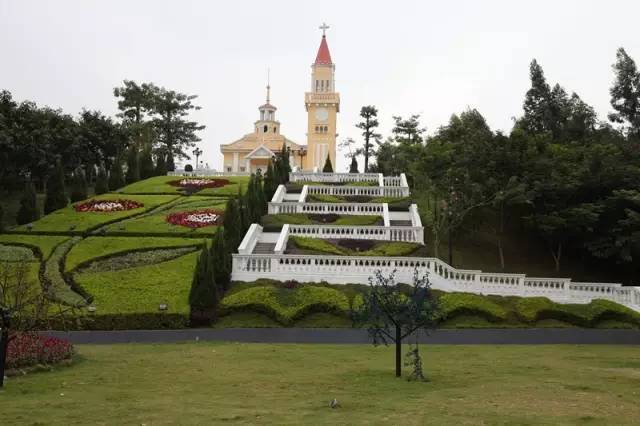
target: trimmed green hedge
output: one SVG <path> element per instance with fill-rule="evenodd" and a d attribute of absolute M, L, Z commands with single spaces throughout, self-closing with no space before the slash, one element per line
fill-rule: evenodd
<path fill-rule="evenodd" d="M 598 322 L 602 321 L 611 320 L 640 325 L 640 313 L 634 311 L 626 307 L 610 301 L 600 299 L 595 300 L 588 304 L 560 304 L 543 297 L 537 297 L 535 298 L 522 298 L 517 302 L 516 307 L 518 316 L 524 321 L 529 323 L 549 319 L 557 320 L 584 327 L 591 327 L 596 326 Z"/>
<path fill-rule="evenodd" d="M 43 281 L 45 286 L 45 291 L 48 296 L 54 300 L 66 305 L 78 307 L 85 306 L 87 302 L 84 297 L 72 289 L 65 279 L 63 274 L 65 257 L 73 245 L 77 243 L 82 238 L 78 237 L 74 237 L 58 245 L 44 265 Z"/>
<path fill-rule="evenodd" d="M 312 238 L 295 236 L 289 237 L 289 243 L 294 248 L 313 254 L 325 254 L 355 256 L 383 256 L 387 257 L 402 256 L 408 256 L 425 247 L 416 243 L 403 242 L 375 241 L 374 247 L 368 250 L 358 251 L 352 250 L 348 248 L 339 246 L 330 240 Z"/>
<path fill-rule="evenodd" d="M 51 254 L 56 246 L 69 238 L 66 236 L 47 236 L 37 235 L 15 234 L 0 234 L 0 244 L 15 245 L 19 245 L 37 248 L 45 261 Z"/>
<path fill-rule="evenodd" d="M 440 304 L 442 311 L 442 319 L 445 320 L 460 316 L 471 316 L 469 315 L 479 316 L 491 322 L 498 322 L 507 320 L 507 311 L 501 306 L 480 295 L 465 293 L 443 293 L 439 298 Z"/>
<path fill-rule="evenodd" d="M 304 286 L 294 289 L 289 289 L 266 286 L 257 286 L 233 293 L 223 299 L 220 306 L 222 315 L 229 313 L 241 311 L 251 311 L 264 314 L 284 325 L 289 325 L 302 318 L 312 313 L 330 313 L 338 315 L 348 315 L 350 307 L 348 298 L 341 292 L 332 288 L 311 286 Z"/>

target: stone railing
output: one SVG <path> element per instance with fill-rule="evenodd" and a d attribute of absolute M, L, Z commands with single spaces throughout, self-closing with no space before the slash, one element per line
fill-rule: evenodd
<path fill-rule="evenodd" d="M 420 216 L 418 212 L 418 208 L 416 204 L 411 204 L 409 208 L 409 211 L 411 219 L 412 226 L 417 227 L 422 227 L 422 224 Z"/>
<path fill-rule="evenodd" d="M 409 196 L 409 187 L 381 186 L 323 186 L 307 185 L 309 194 L 318 195 L 352 196 L 391 197 L 405 197 Z"/>
<path fill-rule="evenodd" d="M 300 193 L 300 195 L 298 199 L 298 203 L 305 203 L 306 201 L 307 196 L 308 192 L 308 186 L 306 185 L 304 185 Z"/>
<path fill-rule="evenodd" d="M 383 179 L 383 185 L 381 186 L 402 186 L 401 181 L 401 177 L 399 176 L 385 176 Z"/>
<path fill-rule="evenodd" d="M 392 227 L 384 226 L 357 226 L 335 225 L 306 225 L 290 224 L 289 231 L 290 235 L 313 238 L 328 239 L 360 239 L 371 240 L 411 242 L 423 244 L 424 240 L 423 235 L 424 231 L 423 227 L 396 226 Z"/>
<path fill-rule="evenodd" d="M 280 184 L 277 188 L 272 198 L 271 202 L 275 203 L 279 203 L 283 202 L 285 194 L 287 193 L 285 185 Z"/>
<path fill-rule="evenodd" d="M 250 226 L 241 243 L 238 247 L 238 253 L 243 254 L 248 254 L 252 253 L 262 233 L 263 229 L 259 224 L 254 223 Z"/>
<path fill-rule="evenodd" d="M 223 177 L 246 176 L 250 176 L 250 173 L 246 172 L 221 172 L 213 170 L 207 169 L 200 169 L 189 172 L 182 170 L 177 170 L 172 172 L 168 172 L 167 176 L 193 177 L 200 177 L 198 176 L 207 177 Z"/>
<path fill-rule="evenodd" d="M 293 278 L 301 282 L 319 282 L 324 281 L 335 284 L 359 283 L 365 285 L 378 269 L 386 276 L 395 270 L 397 282 L 411 283 L 415 268 L 421 274 L 427 274 L 433 288 L 451 292 L 453 291 L 524 297 L 543 296 L 560 303 L 587 303 L 594 299 L 604 299 L 619 303 L 640 312 L 640 287 L 624 287 L 619 284 L 603 283 L 575 283 L 563 278 L 531 278 L 521 274 L 484 273 L 476 270 L 463 270 L 454 268 L 437 258 L 348 256 L 315 255 L 259 254 L 251 255 L 233 254 L 232 279 L 238 281 L 252 281 L 261 278 L 266 278 L 284 281 Z"/>
<path fill-rule="evenodd" d="M 373 215 L 384 216 L 385 204 L 381 203 L 333 203 L 311 202 L 298 203 L 276 202 L 270 202 L 268 206 L 268 214 L 329 214 L 352 215 Z"/>
<path fill-rule="evenodd" d="M 336 173 L 314 172 L 291 172 L 289 176 L 291 182 L 328 182 L 337 183 L 360 182 L 378 182 L 380 174 L 376 173 Z"/>
<path fill-rule="evenodd" d="M 289 224 L 285 224 L 282 229 L 279 237 L 274 248 L 274 252 L 278 254 L 284 254 L 284 253 L 286 249 L 290 231 L 290 226 Z"/>

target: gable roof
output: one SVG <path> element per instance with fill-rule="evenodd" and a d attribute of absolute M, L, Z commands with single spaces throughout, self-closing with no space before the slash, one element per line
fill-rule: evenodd
<path fill-rule="evenodd" d="M 245 156 L 245 158 L 271 158 L 275 155 L 274 152 L 269 149 L 263 144 L 262 144 Z"/>

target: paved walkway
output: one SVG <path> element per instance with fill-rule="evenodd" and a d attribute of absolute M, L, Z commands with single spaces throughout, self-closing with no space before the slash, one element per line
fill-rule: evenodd
<path fill-rule="evenodd" d="M 321 329 L 299 328 L 230 328 L 224 329 L 145 330 L 99 331 L 73 331 L 69 332 L 53 331 L 45 333 L 54 336 L 66 338 L 77 344 L 149 343 L 165 343 L 201 340 L 213 341 L 274 343 L 310 343 L 361 344 L 370 343 L 366 330 L 358 329 Z M 421 343 L 438 344 L 623 344 L 640 345 L 640 330 L 559 329 L 457 329 L 455 330 L 438 330 L 427 335 L 421 334 L 420 339 Z"/>

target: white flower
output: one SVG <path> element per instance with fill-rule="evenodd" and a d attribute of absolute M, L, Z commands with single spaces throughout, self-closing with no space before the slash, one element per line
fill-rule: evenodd
<path fill-rule="evenodd" d="M 194 213 L 185 217 L 185 220 L 189 222 L 200 223 L 215 223 L 219 217 L 219 215 L 214 213 Z"/>

